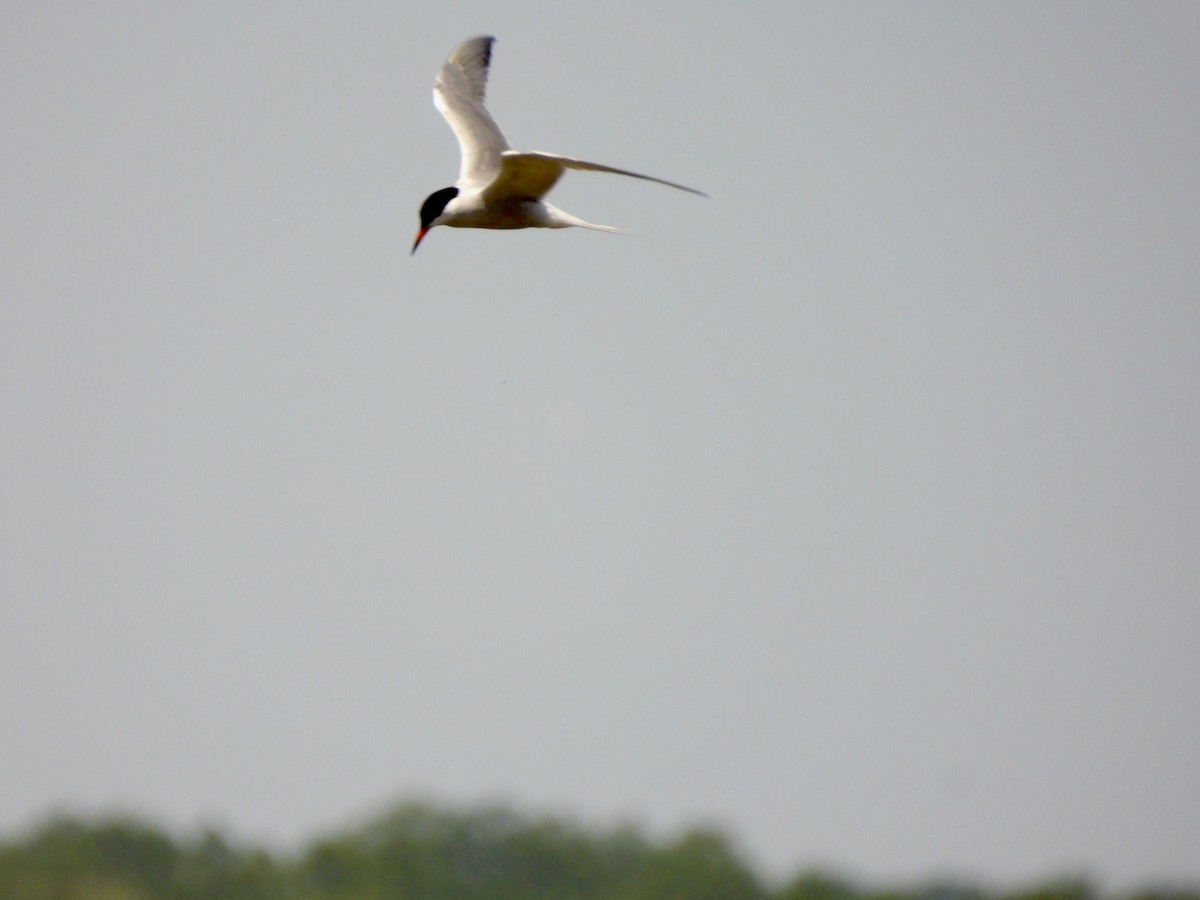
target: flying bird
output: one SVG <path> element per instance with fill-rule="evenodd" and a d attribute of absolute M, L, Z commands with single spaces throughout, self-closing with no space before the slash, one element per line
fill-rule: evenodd
<path fill-rule="evenodd" d="M 616 232 L 622 229 L 589 223 L 559 209 L 542 199 L 567 169 L 613 173 L 648 180 L 706 197 L 703 192 L 669 181 L 613 167 L 548 153 L 513 151 L 485 106 L 486 85 L 495 37 L 485 35 L 464 41 L 449 57 L 437 76 L 434 88 L 434 104 L 448 122 L 460 145 L 462 160 L 456 185 L 433 192 L 423 203 L 419 212 L 420 224 L 412 250 L 413 254 L 429 230 L 438 225 L 466 228 L 515 229 L 531 227 L 555 228 L 580 227 L 601 231 Z"/>

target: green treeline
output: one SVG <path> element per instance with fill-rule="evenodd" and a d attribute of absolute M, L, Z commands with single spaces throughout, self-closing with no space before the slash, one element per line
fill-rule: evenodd
<path fill-rule="evenodd" d="M 0 897 L 4 900 L 414 900 L 724 900 L 1100 900 L 1097 890 L 1083 880 L 1064 880 L 1017 892 L 999 893 L 967 885 L 939 883 L 917 888 L 870 890 L 826 873 L 804 872 L 782 887 L 769 888 L 717 830 L 695 829 L 668 841 L 654 842 L 634 828 L 590 829 L 561 818 L 527 816 L 499 806 L 458 811 L 410 802 L 360 827 L 317 839 L 297 855 L 282 856 L 258 847 L 235 846 L 215 830 L 181 840 L 144 821 L 123 817 L 89 820 L 65 816 L 53 819 L 26 835 L 0 843 Z M 1128 895 L 1120 900 L 1200 900 L 1200 891 L 1162 889 Z"/>

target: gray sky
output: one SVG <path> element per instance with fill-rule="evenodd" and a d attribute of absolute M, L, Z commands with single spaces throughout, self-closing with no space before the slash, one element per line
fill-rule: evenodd
<path fill-rule="evenodd" d="M 173 3 L 6 3 L 0 12 L 0 524 L 1 829 L 11 831 L 52 808 L 132 808 L 181 826 L 211 821 L 250 837 L 291 843 L 414 792 L 461 803 L 491 797 L 604 822 L 629 816 L 658 831 L 715 819 L 773 873 L 822 862 L 874 880 L 956 873 L 1006 882 L 1082 870 L 1115 887 L 1160 877 L 1200 878 L 1200 465 L 1200 4 L 647 4 Z M 710 201 L 630 179 L 572 172 L 551 196 L 567 212 L 639 233 L 434 231 L 409 259 L 419 202 L 457 175 L 457 148 L 429 96 L 437 67 L 460 39 L 496 33 L 490 106 L 512 143 L 634 169 L 707 189 Z"/>

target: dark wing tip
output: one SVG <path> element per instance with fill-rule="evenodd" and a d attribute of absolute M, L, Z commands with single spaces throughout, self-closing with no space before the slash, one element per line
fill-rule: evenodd
<path fill-rule="evenodd" d="M 485 70 L 490 68 L 493 46 L 497 38 L 491 35 L 482 35 L 465 40 L 452 55 L 452 58 L 467 54 L 474 55 Z"/>

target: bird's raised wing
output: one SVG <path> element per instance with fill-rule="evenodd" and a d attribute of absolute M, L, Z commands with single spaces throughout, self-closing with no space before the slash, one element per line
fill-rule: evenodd
<path fill-rule="evenodd" d="M 459 181 L 486 184 L 494 179 L 501 168 L 500 155 L 508 149 L 508 143 L 487 110 L 485 104 L 486 86 L 494 37 L 480 36 L 466 41 L 453 51 L 437 76 L 434 88 L 434 104 L 446 119 L 459 143 L 462 157 Z"/>
<path fill-rule="evenodd" d="M 482 194 L 486 203 L 499 203 L 512 199 L 539 199 L 550 190 L 566 169 L 592 171 L 618 174 L 654 182 L 703 196 L 708 196 L 698 190 L 658 178 L 604 165 L 541 152 L 525 152 L 506 150 L 501 155 L 500 171 Z"/>

